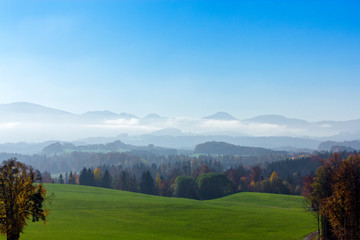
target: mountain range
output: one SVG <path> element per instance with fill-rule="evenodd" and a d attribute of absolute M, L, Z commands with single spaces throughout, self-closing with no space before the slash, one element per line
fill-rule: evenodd
<path fill-rule="evenodd" d="M 289 118 L 279 115 L 261 115 L 253 118 L 240 120 L 228 113 L 220 112 L 202 118 L 170 117 L 161 116 L 153 112 L 142 118 L 129 113 L 116 113 L 108 111 L 91 111 L 81 114 L 75 114 L 67 111 L 46 107 L 41 105 L 24 102 L 7 104 L 0 104 L 0 143 L 7 143 L 24 142 L 38 144 L 49 141 L 61 141 L 95 143 L 106 143 L 117 140 L 123 141 L 129 144 L 143 145 L 152 144 L 173 148 L 191 148 L 200 143 L 208 141 L 223 141 L 234 144 L 257 147 L 264 147 L 281 150 L 298 148 L 305 149 L 316 149 L 321 142 L 328 141 L 348 141 L 360 139 L 360 119 L 345 121 L 328 121 L 310 122 L 305 120 Z M 11 144 L 6 147 L 11 149 Z M 26 143 L 22 145 L 26 149 Z M 44 145 L 40 144 L 38 149 Z"/>

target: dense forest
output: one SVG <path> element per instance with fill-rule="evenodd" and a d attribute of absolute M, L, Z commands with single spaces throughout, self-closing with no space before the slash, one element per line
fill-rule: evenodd
<path fill-rule="evenodd" d="M 96 167 L 83 167 L 81 171 L 72 171 L 61 174 L 57 178 L 52 178 L 50 173 L 46 171 L 42 173 L 42 178 L 44 182 L 52 182 L 68 184 L 76 184 L 103 187 L 170 197 L 184 197 L 198 199 L 205 199 L 214 198 L 242 191 L 249 191 L 300 195 L 303 191 L 304 179 L 315 174 L 316 170 L 321 164 L 322 160 L 330 157 L 331 153 L 318 153 L 314 155 L 268 163 L 267 162 L 255 165 L 246 165 L 240 162 L 234 162 L 234 156 L 221 156 L 216 157 L 206 156 L 188 157 L 190 156 L 173 156 L 165 158 L 167 161 L 160 164 L 143 162 L 140 158 L 128 158 L 128 164 L 103 164 Z M 221 161 L 234 163 L 230 167 L 225 168 Z M 343 152 L 340 156 L 347 157 L 352 153 Z"/>
<path fill-rule="evenodd" d="M 218 197 L 242 191 L 250 191 L 289 194 L 301 194 L 304 184 L 304 179 L 313 176 L 323 160 L 331 156 L 330 152 L 319 152 L 298 154 L 272 150 L 268 149 L 238 146 L 221 142 L 208 142 L 197 146 L 192 154 L 177 154 L 176 150 L 156 147 L 152 145 L 144 147 L 135 147 L 118 141 L 104 145 L 99 144 L 80 146 L 64 143 L 54 143 L 44 148 L 43 153 L 36 155 L 28 155 L 0 153 L 0 159 L 9 159 L 14 157 L 38 170 L 44 182 L 54 182 L 64 184 L 76 184 L 109 188 L 171 197 L 172 196 L 199 199 L 206 199 Z M 344 159 L 351 154 L 345 151 L 340 154 Z M 121 152 L 126 147 L 129 151 Z"/>

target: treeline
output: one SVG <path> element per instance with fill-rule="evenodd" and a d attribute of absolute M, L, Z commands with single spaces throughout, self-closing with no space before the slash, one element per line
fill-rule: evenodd
<path fill-rule="evenodd" d="M 118 152 L 101 153 L 81 152 L 73 152 L 50 156 L 42 155 L 24 155 L 18 154 L 0 153 L 0 159 L 7 159 L 15 157 L 20 161 L 25 163 L 41 171 L 48 171 L 52 173 L 63 173 L 73 171 L 81 171 L 83 167 L 90 168 L 96 166 L 106 165 L 111 166 L 121 166 L 124 168 L 131 168 L 138 164 L 146 164 L 148 165 L 155 164 L 159 166 L 163 164 L 173 163 L 181 161 L 181 162 L 204 161 L 204 160 L 220 162 L 224 169 L 228 169 L 232 167 L 240 165 L 247 166 L 261 165 L 281 160 L 284 158 L 278 158 L 274 156 L 251 156 L 217 155 L 201 155 L 197 156 L 187 155 L 163 155 L 155 154 L 151 152 L 143 150 L 135 150 L 132 152 L 126 152 L 122 153 Z"/>
<path fill-rule="evenodd" d="M 347 240 L 360 239 L 360 155 L 354 154 L 346 157 L 344 154 L 333 154 L 327 161 L 323 161 L 321 165 L 316 171 L 315 176 L 309 176 L 304 179 L 303 195 L 309 200 L 311 210 L 315 211 L 318 222 L 318 230 L 323 240 L 333 240 L 340 239 Z"/>
<path fill-rule="evenodd" d="M 183 158 L 175 162 L 164 163 L 159 165 L 153 164 L 146 164 L 142 162 L 132 166 L 112 165 L 102 165 L 95 168 L 85 167 L 78 173 L 73 172 L 62 174 L 57 179 L 51 179 L 49 172 L 43 172 L 43 177 L 44 181 L 51 182 L 75 184 L 103 187 L 135 192 L 164 196 L 186 197 L 196 199 L 206 199 L 220 197 L 225 195 L 242 191 L 250 191 L 287 194 L 301 194 L 304 176 L 313 174 L 320 163 L 321 158 L 328 156 L 328 154 L 297 159 L 293 159 L 267 164 L 252 166 L 248 166 L 241 164 L 236 165 L 227 169 L 215 158 L 210 158 L 210 161 L 206 156 L 195 158 L 189 158 L 186 156 L 177 156 Z"/>
<path fill-rule="evenodd" d="M 157 155 L 176 155 L 180 152 L 175 149 L 161 147 L 155 146 L 151 144 L 147 146 L 135 146 L 124 143 L 120 141 L 115 141 L 110 143 L 104 144 L 97 144 L 83 145 L 77 146 L 71 143 L 62 143 L 58 142 L 51 144 L 44 148 L 41 154 L 49 156 L 57 155 L 61 155 L 66 153 L 77 152 L 99 152 L 97 153 L 104 152 L 106 153 L 111 152 L 129 152 L 133 153 L 145 151 Z"/>

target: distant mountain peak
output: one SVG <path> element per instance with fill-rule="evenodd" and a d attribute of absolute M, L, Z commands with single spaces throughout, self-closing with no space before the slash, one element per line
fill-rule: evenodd
<path fill-rule="evenodd" d="M 46 107 L 42 105 L 26 102 L 12 102 L 14 103 L 4 104 L 0 104 L 0 111 L 15 113 L 33 113 L 52 114 L 73 114 L 68 112 L 54 108 Z"/>
<path fill-rule="evenodd" d="M 147 115 L 142 119 L 149 119 L 154 120 L 159 119 L 163 119 L 163 117 L 157 114 L 154 114 L 152 113 Z"/>
<path fill-rule="evenodd" d="M 222 120 L 239 120 L 237 119 L 228 113 L 224 112 L 218 112 L 214 114 L 203 118 L 203 119 L 207 119 Z"/>
<path fill-rule="evenodd" d="M 132 114 L 124 113 L 120 113 L 119 116 L 121 118 L 127 119 L 138 118 L 138 117 Z"/>

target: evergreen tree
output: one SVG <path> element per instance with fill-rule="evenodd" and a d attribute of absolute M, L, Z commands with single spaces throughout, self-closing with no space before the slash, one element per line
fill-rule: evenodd
<path fill-rule="evenodd" d="M 102 187 L 107 188 L 111 188 L 112 180 L 111 176 L 108 170 L 106 169 L 103 176 L 102 181 Z"/>
<path fill-rule="evenodd" d="M 64 184 L 64 181 L 63 176 L 61 173 L 59 177 L 59 182 L 60 184 Z"/>
<path fill-rule="evenodd" d="M 86 168 L 84 167 L 81 172 L 79 178 L 79 184 L 82 185 L 89 185 L 89 181 L 88 172 Z"/>
<path fill-rule="evenodd" d="M 141 178 L 140 186 L 139 184 L 140 191 L 141 193 L 150 194 L 154 194 L 155 192 L 154 180 L 153 179 L 148 169 L 145 173 L 144 171 Z"/>
<path fill-rule="evenodd" d="M 88 180 L 88 185 L 91 186 L 95 186 L 95 179 L 93 171 L 90 167 L 87 172 Z"/>

